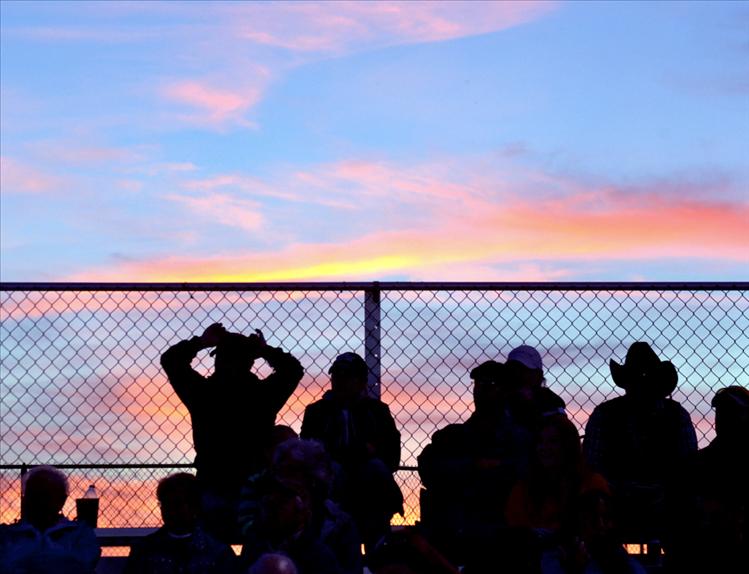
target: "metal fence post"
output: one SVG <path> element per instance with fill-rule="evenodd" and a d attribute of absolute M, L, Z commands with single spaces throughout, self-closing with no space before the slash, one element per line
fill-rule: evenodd
<path fill-rule="evenodd" d="M 380 399 L 381 393 L 381 322 L 380 287 L 378 282 L 374 282 L 373 287 L 365 290 L 364 318 L 365 340 L 365 359 L 368 369 L 368 380 L 367 384 L 369 397 Z"/>

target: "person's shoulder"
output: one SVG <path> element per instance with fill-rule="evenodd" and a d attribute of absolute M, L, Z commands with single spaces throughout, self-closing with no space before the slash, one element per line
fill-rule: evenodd
<path fill-rule="evenodd" d="M 323 398 L 308 404 L 305 408 L 305 414 L 314 414 L 318 413 L 323 412 L 332 408 L 332 402 Z"/>
<path fill-rule="evenodd" d="M 593 413 L 596 413 L 600 415 L 615 412 L 621 410 L 627 410 L 629 402 L 626 396 L 618 396 L 607 400 L 599 404 L 594 408 Z"/>
<path fill-rule="evenodd" d="M 17 522 L 9 524 L 0 524 L 0 542 L 5 543 L 9 543 L 14 540 L 21 539 L 25 537 L 35 537 L 34 530 L 30 525 L 23 522 Z"/>
<path fill-rule="evenodd" d="M 94 531 L 87 523 L 76 521 L 72 521 L 66 518 L 61 518 L 59 522 L 53 526 L 47 531 L 51 537 L 57 536 L 68 535 L 95 537 Z"/>
<path fill-rule="evenodd" d="M 677 401 L 671 398 L 664 399 L 664 404 L 665 408 L 673 412 L 683 416 L 684 415 L 689 416 L 688 411 Z"/>
<path fill-rule="evenodd" d="M 451 423 L 435 432 L 432 438 L 433 443 L 446 443 L 463 440 L 470 434 L 470 430 L 465 423 Z"/>
<path fill-rule="evenodd" d="M 225 543 L 220 541 L 211 534 L 198 526 L 195 530 L 193 536 L 193 544 L 197 547 L 204 550 L 218 554 L 225 550 L 229 546 Z"/>
<path fill-rule="evenodd" d="M 167 540 L 168 536 L 163 526 L 151 533 L 142 537 L 133 544 L 132 549 L 137 552 L 147 552 L 160 547 L 163 545 L 165 540 Z"/>
<path fill-rule="evenodd" d="M 362 398 L 359 404 L 364 408 L 368 410 L 384 413 L 390 411 L 389 405 L 381 400 L 376 398 L 367 396 L 367 397 Z"/>

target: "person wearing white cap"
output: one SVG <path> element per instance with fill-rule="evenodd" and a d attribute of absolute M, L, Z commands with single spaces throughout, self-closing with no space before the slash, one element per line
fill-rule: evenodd
<path fill-rule="evenodd" d="M 559 415 L 566 416 L 564 400 L 545 386 L 546 382 L 541 355 L 534 347 L 527 345 L 521 345 L 511 350 L 508 356 L 507 365 L 521 390 L 519 396 L 525 400 L 524 405 L 518 405 L 516 414 L 520 420 L 524 420 L 528 423 L 534 424 L 541 418 L 551 415 Z"/>

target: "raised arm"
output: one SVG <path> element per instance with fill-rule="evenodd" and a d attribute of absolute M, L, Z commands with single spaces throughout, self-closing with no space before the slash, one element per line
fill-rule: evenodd
<path fill-rule="evenodd" d="M 226 331 L 220 323 L 214 323 L 206 329 L 202 335 L 193 337 L 175 344 L 161 355 L 161 364 L 170 382 L 178 396 L 186 406 L 190 406 L 196 386 L 201 384 L 205 381 L 204 377 L 192 368 L 191 363 L 200 350 L 210 347 L 215 346 Z"/>
<path fill-rule="evenodd" d="M 280 348 L 267 345 L 261 332 L 256 330 L 259 340 L 258 357 L 264 359 L 274 371 L 261 382 L 276 412 L 280 411 L 297 387 L 303 376 L 304 370 L 300 362 L 289 353 L 284 351 Z"/>

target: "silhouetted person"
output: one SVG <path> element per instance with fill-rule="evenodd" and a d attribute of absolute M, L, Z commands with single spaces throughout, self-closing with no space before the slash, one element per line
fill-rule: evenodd
<path fill-rule="evenodd" d="M 541 574 L 646 574 L 645 568 L 625 551 L 619 538 L 613 517 L 610 495 L 603 491 L 593 489 L 584 493 L 576 500 L 574 516 L 568 530 L 570 535 L 558 548 L 556 552 L 545 552 L 541 564 Z"/>
<path fill-rule="evenodd" d="M 214 538 L 200 527 L 197 522 L 200 505 L 200 493 L 196 478 L 189 473 L 177 473 L 162 479 L 159 483 L 156 492 L 164 525 L 158 530 L 142 539 L 138 544 L 133 546 L 126 567 L 126 574 L 230 574 L 237 571 L 237 562 L 236 557 L 230 547 Z"/>
<path fill-rule="evenodd" d="M 192 421 L 197 473 L 202 491 L 202 515 L 207 527 L 225 541 L 232 539 L 236 518 L 236 505 L 240 488 L 247 476 L 263 467 L 263 450 L 270 440 L 277 414 L 294 391 L 303 375 L 303 370 L 298 360 L 280 349 L 267 345 L 261 332 L 248 336 L 226 331 L 221 324 L 215 323 L 208 327 L 202 335 L 177 343 L 162 354 L 161 363 L 175 391 L 190 412 Z M 215 370 L 209 377 L 202 376 L 190 366 L 198 351 L 214 346 Z M 274 371 L 262 381 L 251 370 L 255 360 L 263 358 Z"/>
<path fill-rule="evenodd" d="M 422 521 L 430 541 L 454 563 L 463 564 L 470 553 L 476 556 L 491 546 L 505 526 L 505 505 L 511 488 L 527 467 L 531 439 L 527 429 L 513 420 L 510 407 L 515 400 L 518 390 L 503 364 L 488 360 L 471 371 L 475 411 L 466 422 L 448 425 L 434 434 L 431 442 L 418 457 L 419 473 L 425 489 L 422 493 Z"/>
<path fill-rule="evenodd" d="M 576 501 L 581 494 L 593 490 L 609 493 L 609 487 L 603 476 L 590 470 L 583 459 L 579 433 L 575 425 L 565 417 L 548 417 L 540 425 L 535 436 L 535 443 L 528 474 L 515 484 L 509 497 L 506 512 L 508 526 L 523 527 L 554 534 L 574 514 Z"/>
<path fill-rule="evenodd" d="M 565 403 L 560 397 L 546 386 L 546 382 L 541 355 L 533 346 L 522 345 L 515 348 L 509 353 L 506 364 L 509 376 L 515 378 L 519 387 L 517 399 L 514 407 L 516 419 L 531 428 L 539 423 L 543 418 L 553 415 L 559 415 L 566 416 Z"/>
<path fill-rule="evenodd" d="M 268 539 L 267 533 L 263 528 L 263 501 L 268 486 L 276 479 L 286 483 L 302 484 L 303 491 L 309 495 L 308 508 L 310 515 L 304 531 L 306 537 L 315 537 L 330 550 L 344 574 L 362 574 L 361 539 L 353 519 L 329 498 L 333 479 L 333 471 L 330 458 L 322 444 L 316 441 L 291 438 L 279 444 L 274 452 L 272 463 L 268 470 L 250 477 L 242 491 L 240 503 L 240 528 L 248 545 L 242 556 L 246 561 L 252 549 L 260 547 L 264 551 L 269 548 L 278 549 L 278 543 Z"/>
<path fill-rule="evenodd" d="M 708 446 L 697 452 L 676 481 L 674 490 L 678 493 L 674 502 L 673 537 L 670 541 L 671 561 L 674 572 L 693 570 L 718 574 L 749 572 L 749 390 L 739 386 L 731 386 L 718 391 L 711 402 L 715 412 L 716 437 Z"/>
<path fill-rule="evenodd" d="M 61 513 L 69 492 L 67 479 L 62 472 L 52 466 L 39 466 L 30 470 L 24 478 L 20 521 L 11 525 L 0 525 L 0 574 L 80 574 L 93 573 L 101 553 L 93 530 L 85 523 L 67 520 Z"/>
<path fill-rule="evenodd" d="M 355 520 L 365 544 L 371 546 L 388 531 L 393 514 L 403 512 L 403 496 L 393 476 L 400 463 L 400 433 L 387 405 L 381 401 L 366 395 L 366 387 L 368 370 L 364 359 L 355 353 L 347 352 L 337 357 L 330 369 L 331 389 L 325 393 L 322 399 L 308 406 L 305 410 L 301 433 L 301 438 L 318 440 L 323 444 L 335 463 L 336 479 L 333 496 Z"/>
<path fill-rule="evenodd" d="M 318 518 L 315 508 L 315 495 L 306 481 L 279 477 L 272 473 L 264 473 L 254 487 L 259 496 L 258 512 L 252 524 L 244 534 L 241 558 L 244 564 L 252 564 L 265 554 L 272 553 L 281 553 L 291 558 L 301 574 L 343 574 L 343 570 L 333 552 L 321 539 Z"/>
<path fill-rule="evenodd" d="M 609 481 L 614 498 L 617 522 L 626 542 L 646 542 L 662 539 L 665 489 L 671 474 L 682 465 L 697 448 L 696 436 L 688 413 L 674 400 L 667 398 L 675 388 L 678 380 L 676 369 L 671 362 L 660 360 L 647 342 L 636 342 L 629 347 L 624 364 L 610 360 L 611 375 L 616 385 L 624 389 L 626 394 L 603 403 L 595 408 L 586 426 L 584 452 L 588 463 Z"/>

